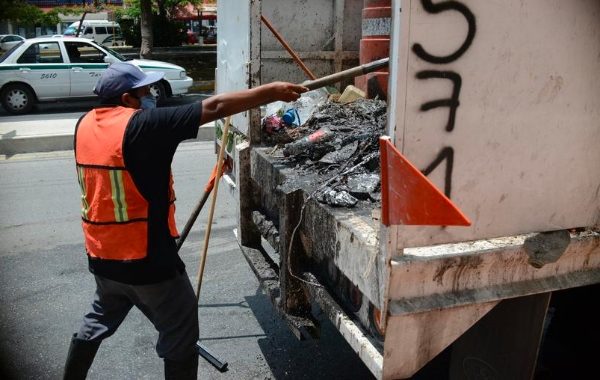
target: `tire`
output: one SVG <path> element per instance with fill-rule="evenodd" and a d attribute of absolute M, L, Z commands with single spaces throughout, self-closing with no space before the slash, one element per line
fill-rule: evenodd
<path fill-rule="evenodd" d="M 1 102 L 6 111 L 12 114 L 25 114 L 31 111 L 35 103 L 35 97 L 32 91 L 28 86 L 21 84 L 10 84 L 4 88 L 1 94 Z"/>
<path fill-rule="evenodd" d="M 158 82 L 151 85 L 150 88 L 151 93 L 155 96 L 157 102 L 157 106 L 159 106 L 163 105 L 166 98 L 166 93 L 164 85 L 162 82 Z"/>

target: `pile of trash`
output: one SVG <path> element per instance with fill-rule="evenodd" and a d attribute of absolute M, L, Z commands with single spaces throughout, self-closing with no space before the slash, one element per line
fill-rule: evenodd
<path fill-rule="evenodd" d="M 263 120 L 263 136 L 275 145 L 272 153 L 283 157 L 282 162 L 295 169 L 299 176 L 310 174 L 317 174 L 319 182 L 313 195 L 319 202 L 339 207 L 354 207 L 360 202 L 377 203 L 381 201 L 379 163 L 379 137 L 385 133 L 387 106 L 383 100 L 358 98 L 344 104 L 332 98 L 324 99 L 312 109 L 306 120 L 296 119 L 297 123 L 288 115 L 293 113 L 294 105 L 282 112 L 279 127 L 273 128 L 268 115 Z"/>
<path fill-rule="evenodd" d="M 294 141 L 298 138 L 300 131 L 295 128 L 306 125 L 306 122 L 315 111 L 320 106 L 328 100 L 329 96 L 328 92 L 322 89 L 306 92 L 295 102 L 287 103 L 281 101 L 272 103 L 267 106 L 266 111 L 267 116 L 262 119 L 263 135 L 264 142 L 269 145 L 284 144 Z"/>

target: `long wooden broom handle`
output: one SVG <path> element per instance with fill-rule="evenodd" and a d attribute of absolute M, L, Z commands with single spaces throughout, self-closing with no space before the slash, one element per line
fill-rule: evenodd
<path fill-rule="evenodd" d="M 218 192 L 219 182 L 221 181 L 217 180 L 221 177 L 223 166 L 223 160 L 227 143 L 230 124 L 231 120 L 231 116 L 228 116 L 225 121 L 217 164 L 217 173 L 216 177 L 217 179 L 214 184 L 212 200 L 210 206 L 207 225 L 205 233 L 204 245 L 197 278 L 196 295 L 198 301 L 199 298 L 205 265 L 208 247 L 211 231 L 214 212 Z"/>

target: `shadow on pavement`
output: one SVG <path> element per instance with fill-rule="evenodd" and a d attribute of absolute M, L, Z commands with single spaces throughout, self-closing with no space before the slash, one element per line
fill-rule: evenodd
<path fill-rule="evenodd" d="M 282 319 L 278 317 L 267 297 L 261 293 L 259 288 L 256 295 L 245 298 L 256 319 L 265 333 L 265 338 L 258 338 L 258 344 L 275 379 L 287 378 L 296 380 L 301 379 L 374 379 L 372 374 L 323 313 L 317 318 L 321 323 L 321 338 L 317 340 L 298 341 L 290 331 Z"/>

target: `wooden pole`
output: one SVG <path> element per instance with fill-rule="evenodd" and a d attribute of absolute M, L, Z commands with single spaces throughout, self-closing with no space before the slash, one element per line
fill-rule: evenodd
<path fill-rule="evenodd" d="M 228 131 L 230 126 L 231 116 L 228 116 L 225 121 L 217 164 L 217 171 L 216 180 L 214 185 L 211 205 L 209 211 L 208 220 L 205 235 L 203 251 L 201 257 L 197 280 L 196 295 L 198 301 L 200 293 L 206 259 L 214 212 L 218 191 L 219 180 L 221 176 L 223 167 L 223 160 L 228 138 Z"/>
<path fill-rule="evenodd" d="M 261 14 L 261 20 L 273 34 L 275 37 L 288 52 L 292 57 L 293 59 L 307 75 L 311 80 L 315 80 L 316 76 L 308 69 L 299 57 L 295 52 L 283 38 L 275 29 L 269 21 Z"/>
<path fill-rule="evenodd" d="M 366 74 L 387 66 L 389 63 L 389 58 L 385 58 L 365 64 L 320 78 L 315 80 L 306 81 L 300 84 L 310 90 L 312 90 L 326 86 L 339 82 L 345 79 L 353 78 L 357 76 Z"/>

